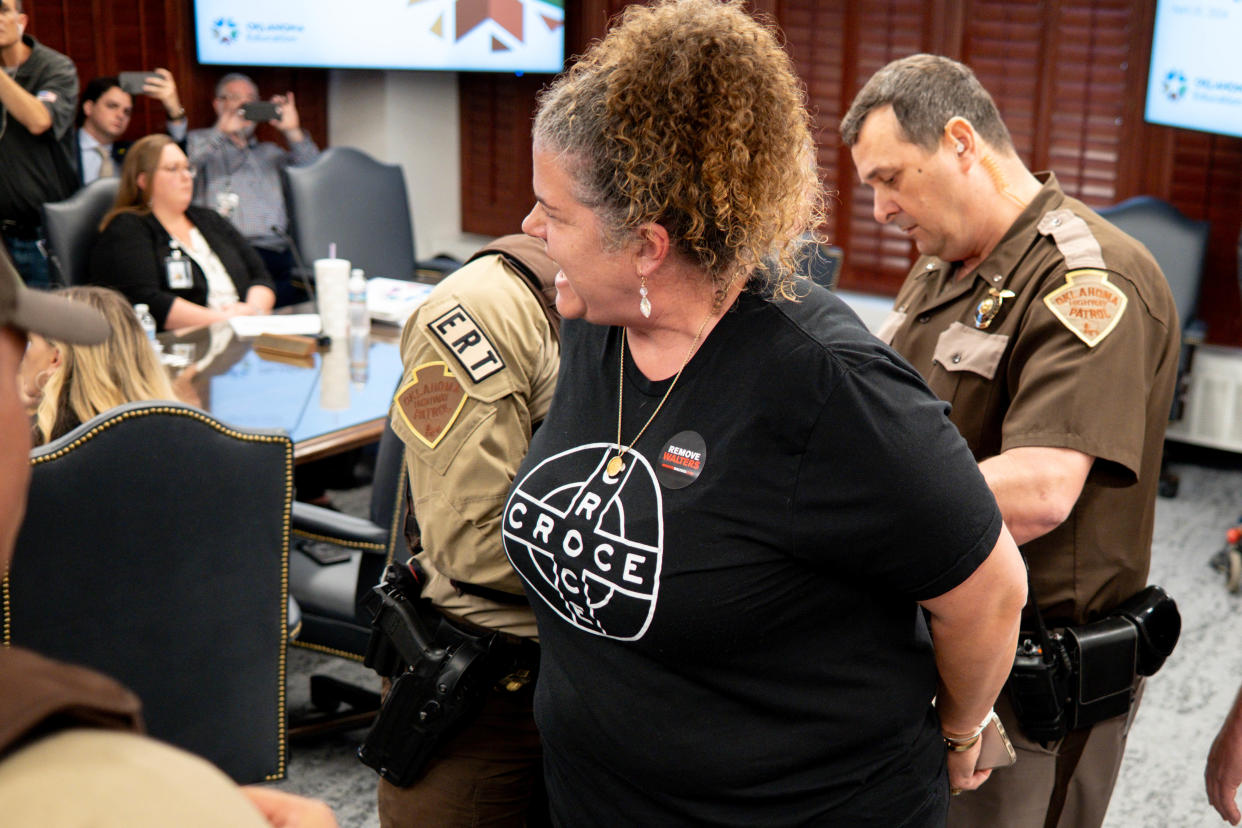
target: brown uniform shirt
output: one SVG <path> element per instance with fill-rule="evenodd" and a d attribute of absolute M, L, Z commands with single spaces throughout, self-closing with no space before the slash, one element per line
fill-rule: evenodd
<path fill-rule="evenodd" d="M 1076 624 L 1098 616 L 1146 586 L 1162 445 L 1176 373 L 1180 334 L 1176 309 L 1164 277 L 1147 249 L 1061 190 L 1053 174 L 1041 175 L 1044 186 L 987 258 L 967 277 L 954 281 L 955 265 L 932 257 L 920 257 L 897 296 L 893 312 L 877 332 L 925 377 L 933 391 L 952 405 L 951 415 L 978 461 L 1023 446 L 1065 447 L 1096 457 L 1077 504 L 1063 525 L 1021 547 L 1030 567 L 1033 591 L 1048 621 Z"/>
<path fill-rule="evenodd" d="M 406 460 L 423 550 L 418 556 L 429 577 L 423 593 L 438 607 L 482 626 L 532 638 L 537 634 L 530 607 L 503 604 L 457 590 L 451 580 L 521 595 L 523 589 L 502 548 L 500 528 L 501 512 L 516 470 L 528 449 L 533 427 L 544 419 L 551 404 L 559 361 L 559 344 L 543 306 L 512 265 L 499 255 L 477 259 L 444 279 L 407 323 L 402 334 L 403 380 L 392 409 L 393 429 L 406 445 Z"/>

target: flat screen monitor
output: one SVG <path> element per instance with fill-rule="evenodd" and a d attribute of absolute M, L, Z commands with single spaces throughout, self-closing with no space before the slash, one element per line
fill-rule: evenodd
<path fill-rule="evenodd" d="M 1158 0 L 1144 118 L 1151 123 L 1242 137 L 1242 3 L 1235 0 Z"/>
<path fill-rule="evenodd" d="M 195 0 L 194 15 L 198 62 L 217 65 L 556 73 L 564 67 L 564 0 L 355 0 L 349 3 L 338 0 Z"/>

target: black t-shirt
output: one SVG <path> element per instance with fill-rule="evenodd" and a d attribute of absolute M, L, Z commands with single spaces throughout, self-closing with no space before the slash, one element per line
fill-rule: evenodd
<path fill-rule="evenodd" d="M 53 121 L 51 128 L 40 135 L 34 135 L 9 112 L 2 112 L 5 125 L 0 142 L 0 219 L 16 222 L 27 228 L 42 224 L 41 208 L 44 203 L 65 199 L 75 191 L 78 185 L 76 136 L 72 127 L 78 92 L 77 70 L 69 58 L 40 44 L 27 34 L 22 39 L 32 50 L 29 57 L 18 68 L 14 79 L 25 90 L 36 97 L 46 106 Z"/>
<path fill-rule="evenodd" d="M 944 753 L 931 703 L 937 676 L 928 631 L 915 601 L 943 594 L 965 580 L 991 551 L 1000 531 L 1001 517 L 968 449 L 915 370 L 871 336 L 839 299 L 816 287 L 797 304 L 744 293 L 704 342 L 617 477 L 608 476 L 605 463 L 615 454 L 620 330 L 565 322 L 561 371 L 551 413 L 537 432 L 506 505 L 503 529 L 507 554 L 527 584 L 544 648 L 535 711 L 545 744 L 545 770 L 554 816 L 566 825 L 799 824 L 899 825 L 945 792 Z M 623 443 L 639 431 L 669 386 L 643 377 L 626 355 Z"/>

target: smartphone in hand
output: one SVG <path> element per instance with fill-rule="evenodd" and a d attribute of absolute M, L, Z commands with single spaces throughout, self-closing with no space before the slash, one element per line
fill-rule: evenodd
<path fill-rule="evenodd" d="M 981 737 L 981 751 L 975 767 L 979 770 L 1008 767 L 1016 762 L 1016 752 L 997 714 L 993 712 L 985 724 Z"/>
<path fill-rule="evenodd" d="M 240 109 L 241 116 L 246 120 L 256 123 L 262 123 L 274 120 L 278 120 L 281 116 L 281 108 L 276 104 L 269 101 L 252 101 L 242 105 Z"/>
<path fill-rule="evenodd" d="M 136 95 L 143 94 L 144 84 L 148 78 L 154 79 L 158 79 L 160 76 L 154 72 L 144 71 L 124 71 L 119 73 L 118 78 L 118 82 L 123 91 L 131 95 Z"/>

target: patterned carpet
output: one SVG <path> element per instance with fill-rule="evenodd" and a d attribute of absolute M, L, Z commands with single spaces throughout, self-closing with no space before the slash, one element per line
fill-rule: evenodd
<path fill-rule="evenodd" d="M 1223 547 L 1224 530 L 1242 515 L 1242 457 L 1185 450 L 1174 469 L 1181 477 L 1179 496 L 1158 502 L 1151 582 L 1160 584 L 1177 600 L 1184 620 L 1180 643 L 1159 674 L 1148 682 L 1142 707 L 1138 712 L 1107 820 L 1106 828 L 1193 828 L 1223 824 L 1207 803 L 1203 785 L 1203 768 L 1209 746 L 1242 680 L 1242 596 L 1226 592 L 1224 576 L 1209 566 L 1209 559 Z M 371 828 L 378 825 L 375 809 L 375 774 L 353 756 L 364 734 L 363 730 L 292 748 L 287 779 L 276 787 L 321 798 L 333 805 L 342 828 Z M 360 665 L 290 648 L 290 706 L 305 706 L 310 672 L 324 672 L 376 686 L 374 675 Z M 354 513 L 365 500 L 365 491 L 332 494 L 339 507 Z"/>

